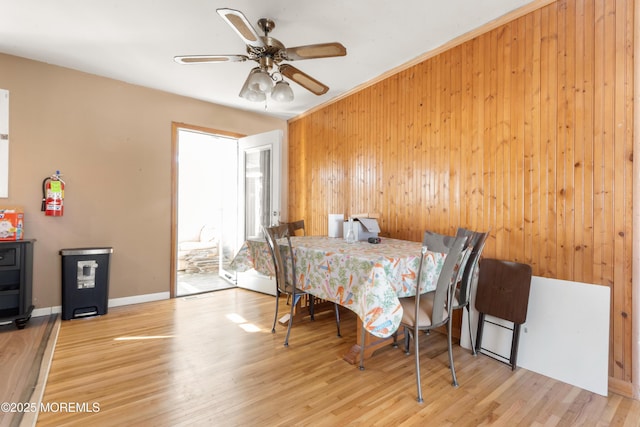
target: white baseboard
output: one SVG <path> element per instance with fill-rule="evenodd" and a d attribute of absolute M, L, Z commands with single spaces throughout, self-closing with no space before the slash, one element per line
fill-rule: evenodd
<path fill-rule="evenodd" d="M 61 306 L 52 306 L 54 307 L 35 308 L 32 312 L 32 317 L 38 317 L 47 316 L 51 314 L 57 313 L 61 313 Z"/>
<path fill-rule="evenodd" d="M 115 307 L 162 300 L 169 299 L 171 294 L 168 292 L 157 293 L 140 295 L 110 299 L 108 301 L 108 307 Z M 51 307 L 37 308 L 33 310 L 32 317 L 39 317 L 62 312 L 62 306 L 53 306 Z"/>
<path fill-rule="evenodd" d="M 109 300 L 108 305 L 110 307 L 114 307 L 155 301 L 169 299 L 171 294 L 167 291 L 168 292 L 163 292 L 151 294 L 139 295 L 135 296 L 118 298 Z"/>

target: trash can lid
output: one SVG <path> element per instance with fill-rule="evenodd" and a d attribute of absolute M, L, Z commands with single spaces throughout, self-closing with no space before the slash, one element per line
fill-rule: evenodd
<path fill-rule="evenodd" d="M 109 254 L 113 253 L 113 248 L 109 247 L 95 247 L 91 248 L 75 248 L 61 249 L 59 254 L 65 256 L 70 255 L 92 255 L 105 254 Z"/>

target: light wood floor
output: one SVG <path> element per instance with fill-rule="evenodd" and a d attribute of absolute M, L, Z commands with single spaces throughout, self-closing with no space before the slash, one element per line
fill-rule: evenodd
<path fill-rule="evenodd" d="M 315 322 L 303 320 L 293 328 L 289 348 L 282 347 L 285 329 L 279 326 L 276 334 L 270 333 L 274 304 L 273 297 L 238 289 L 231 289 L 192 297 L 114 308 L 105 316 L 62 322 L 43 400 L 43 404 L 67 402 L 99 406 L 99 412 L 49 412 L 39 414 L 38 426 L 86 425 L 219 426 L 285 426 L 298 425 L 321 426 L 411 426 L 545 425 L 640 426 L 640 402 L 615 395 L 606 398 L 519 368 L 513 373 L 509 367 L 483 355 L 474 357 L 464 349 L 456 347 L 455 358 L 460 386 L 453 389 L 447 364 L 446 343 L 442 335 L 435 333 L 421 339 L 422 369 L 425 403 L 417 404 L 413 358 L 392 347 L 379 350 L 361 371 L 341 359 L 355 339 L 355 317 L 344 311 L 343 338 L 336 338 L 332 313 L 318 314 Z M 281 303 L 281 315 L 287 309 Z"/>
<path fill-rule="evenodd" d="M 46 378 L 46 369 L 41 369 L 43 358 L 47 358 L 46 363 L 50 360 L 52 348 L 48 347 L 50 339 L 58 331 L 53 332 L 56 325 L 56 315 L 31 318 L 25 328 L 20 330 L 15 327 L 13 323 L 0 325 L 0 403 L 36 403 L 42 395 L 44 378 Z M 24 419 L 34 420 L 33 415 L 29 412 L 21 412 L 0 410 L 0 427 L 17 425 Z"/>

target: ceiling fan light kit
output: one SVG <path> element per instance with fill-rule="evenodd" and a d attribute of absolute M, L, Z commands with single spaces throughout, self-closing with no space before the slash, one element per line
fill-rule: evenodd
<path fill-rule="evenodd" d="M 247 55 L 197 55 L 177 56 L 173 59 L 180 64 L 194 64 L 228 62 L 242 62 L 249 59 L 258 62 L 259 66 L 251 70 L 239 94 L 242 98 L 255 102 L 262 102 L 266 100 L 267 94 L 271 94 L 271 98 L 278 102 L 291 102 L 294 98 L 293 91 L 284 77 L 288 78 L 316 95 L 322 95 L 328 91 L 329 87 L 303 72 L 290 64 L 280 64 L 284 61 L 292 61 L 308 59 L 346 56 L 346 49 L 342 44 L 335 42 L 310 45 L 287 48 L 278 40 L 268 35 L 276 27 L 273 20 L 262 18 L 258 20 L 258 25 L 265 35 L 260 37 L 243 13 L 233 9 L 221 8 L 216 11 L 246 44 Z"/>

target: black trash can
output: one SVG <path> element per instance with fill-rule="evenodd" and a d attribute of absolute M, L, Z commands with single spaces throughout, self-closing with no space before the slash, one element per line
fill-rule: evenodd
<path fill-rule="evenodd" d="M 67 320 L 75 318 L 106 314 L 108 309 L 108 294 L 110 259 L 113 249 L 109 247 L 95 248 L 76 248 L 59 250 L 62 257 L 62 319 Z"/>

